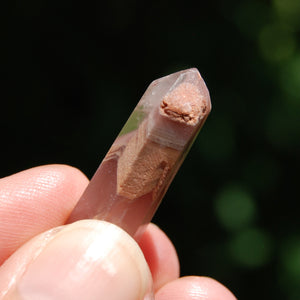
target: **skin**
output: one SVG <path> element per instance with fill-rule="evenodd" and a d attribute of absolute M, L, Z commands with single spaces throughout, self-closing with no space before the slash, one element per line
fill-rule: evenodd
<path fill-rule="evenodd" d="M 124 300 L 151 299 L 162 300 L 172 299 L 191 300 L 199 299 L 212 300 L 232 300 L 236 299 L 226 287 L 211 278 L 194 276 L 179 278 L 179 264 L 175 248 L 163 231 L 153 224 L 150 224 L 138 245 L 128 234 L 116 226 L 102 221 L 92 220 L 79 221 L 73 224 L 64 225 L 69 215 L 88 183 L 88 179 L 77 169 L 63 165 L 49 165 L 30 169 L 0 180 L 0 299 L 120 299 Z"/>

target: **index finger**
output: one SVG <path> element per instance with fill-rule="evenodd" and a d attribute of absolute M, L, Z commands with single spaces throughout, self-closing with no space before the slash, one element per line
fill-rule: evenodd
<path fill-rule="evenodd" d="M 79 198 L 88 183 L 88 179 L 78 169 L 64 165 L 48 165 L 34 168 L 0 179 L 0 264 L 19 247 L 35 235 L 57 226 L 63 225 Z"/>

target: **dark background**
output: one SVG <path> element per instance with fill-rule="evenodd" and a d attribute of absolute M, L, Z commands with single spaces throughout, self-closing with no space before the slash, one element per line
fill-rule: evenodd
<path fill-rule="evenodd" d="M 184 164 L 169 190 L 154 220 L 168 233 L 178 250 L 182 266 L 182 275 L 190 274 L 211 276 L 228 286 L 239 299 L 300 299 L 299 171 L 300 121 L 300 0 L 250 1 L 156 1 L 118 0 L 93 2 L 16 0 L 13 7 L 1 9 L 1 72 L 3 76 L 1 91 L 1 158 L 0 176 L 5 176 L 21 170 L 43 164 L 56 163 L 70 164 L 79 168 L 90 178 L 139 99 L 152 80 L 175 71 L 196 66 L 205 80 L 211 94 L 213 110 Z"/>

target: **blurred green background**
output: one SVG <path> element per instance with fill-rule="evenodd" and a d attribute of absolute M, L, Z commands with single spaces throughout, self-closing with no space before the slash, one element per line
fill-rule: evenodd
<path fill-rule="evenodd" d="M 13 7 L 1 9 L 1 72 L 4 76 L 1 92 L 1 177 L 40 164 L 57 163 L 70 164 L 79 168 L 91 177 L 135 105 L 152 80 L 175 71 L 191 67 L 198 67 L 211 93 L 213 110 L 184 164 L 169 190 L 154 220 L 168 233 L 178 250 L 182 266 L 182 275 L 190 274 L 211 276 L 228 286 L 239 299 L 277 299 L 300 300 L 300 223 L 299 219 L 300 107 L 300 0 L 248 1 L 155 1 L 117 0 L 92 2 L 16 0 Z"/>

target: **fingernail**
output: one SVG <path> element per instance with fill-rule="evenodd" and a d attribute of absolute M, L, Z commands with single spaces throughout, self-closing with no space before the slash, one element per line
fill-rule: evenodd
<path fill-rule="evenodd" d="M 55 236 L 28 267 L 17 286 L 18 296 L 22 299 L 38 300 L 51 299 L 73 299 L 94 299 L 129 300 L 144 299 L 150 288 L 152 281 L 149 269 L 141 251 L 134 240 L 121 229 L 110 223 L 94 220 L 85 220 L 68 225 Z"/>

